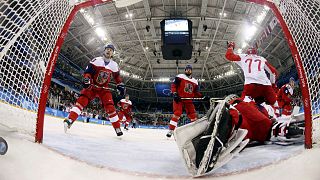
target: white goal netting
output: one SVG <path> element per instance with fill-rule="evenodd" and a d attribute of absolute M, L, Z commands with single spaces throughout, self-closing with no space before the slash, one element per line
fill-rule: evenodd
<path fill-rule="evenodd" d="M 35 133 L 37 121 L 37 114 L 42 87 L 50 57 L 55 47 L 60 32 L 71 12 L 73 7 L 69 0 L 1 0 L 0 3 L 0 108 L 0 124 L 33 134 Z M 319 0 L 274 0 L 276 7 L 279 11 L 293 38 L 293 41 L 298 50 L 299 58 L 294 57 L 298 70 L 301 84 L 308 88 L 302 88 L 303 92 L 308 95 L 303 98 L 305 103 L 311 108 L 312 127 L 310 129 L 313 143 L 320 142 L 320 87 L 319 83 L 320 79 L 320 41 L 319 37 L 320 21 L 319 13 L 320 9 Z M 271 2 L 266 0 L 264 3 Z"/>
<path fill-rule="evenodd" d="M 299 67 L 296 57 L 293 57 L 296 62 L 297 69 L 300 77 L 302 70 L 305 74 L 305 79 L 300 78 L 300 84 L 303 91 L 307 91 L 309 95 L 310 101 L 312 126 L 311 133 L 312 139 L 312 143 L 320 143 L 320 82 L 320 1 L 316 0 L 287 0 L 285 1 L 279 1 L 276 5 L 280 12 L 282 17 L 287 25 L 296 46 L 301 59 L 301 63 L 302 67 Z M 306 83 L 308 88 L 303 87 Z"/>
<path fill-rule="evenodd" d="M 72 9 L 72 7 L 67 0 L 18 0 L 1 0 L 0 5 L 0 123 L 6 126 L 34 135 L 36 129 L 37 119 L 37 113 L 42 85 L 49 60 L 57 39 L 64 24 Z"/>

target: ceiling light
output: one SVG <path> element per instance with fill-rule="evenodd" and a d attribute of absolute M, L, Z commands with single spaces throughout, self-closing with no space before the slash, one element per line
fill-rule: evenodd
<path fill-rule="evenodd" d="M 245 33 L 245 38 L 246 40 L 250 40 L 254 35 L 257 30 L 257 27 L 253 25 L 246 27 L 245 30 L 246 28 Z"/>
<path fill-rule="evenodd" d="M 105 39 L 105 34 L 104 30 L 99 27 L 98 26 L 95 30 L 96 33 L 100 38 Z"/>
<path fill-rule="evenodd" d="M 146 45 L 145 50 L 148 50 L 150 48 L 147 46 Z"/>
<path fill-rule="evenodd" d="M 248 44 L 245 42 L 243 42 L 242 45 L 242 49 L 244 49 Z"/>
<path fill-rule="evenodd" d="M 226 17 L 228 15 L 225 13 L 223 13 L 223 17 Z M 219 15 L 222 16 L 222 12 L 220 12 Z"/>

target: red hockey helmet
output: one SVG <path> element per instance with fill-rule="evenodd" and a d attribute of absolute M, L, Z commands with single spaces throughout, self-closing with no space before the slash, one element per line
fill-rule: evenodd
<path fill-rule="evenodd" d="M 247 50 L 247 54 L 257 54 L 257 49 L 253 47 L 249 47 Z"/>

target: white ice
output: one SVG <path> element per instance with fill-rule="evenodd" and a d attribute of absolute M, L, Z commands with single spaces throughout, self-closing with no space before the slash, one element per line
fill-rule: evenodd
<path fill-rule="evenodd" d="M 125 131 L 123 137 L 120 138 L 115 136 L 115 132 L 111 126 L 106 126 L 79 122 L 75 123 L 66 135 L 63 131 L 62 119 L 46 116 L 45 121 L 45 131 L 43 144 L 39 144 L 33 143 L 33 139 L 26 135 L 11 131 L 0 125 L 0 136 L 6 139 L 9 145 L 9 149 L 6 155 L 0 157 L 0 180 L 68 180 L 73 179 L 77 180 L 88 179 L 117 179 L 182 179 L 191 178 L 184 165 L 174 140 L 165 138 L 166 131 L 155 129 L 132 129 Z M 221 168 L 204 177 L 207 179 L 278 179 L 320 179 L 320 149 L 305 150 L 302 145 L 288 146 L 269 145 L 249 148 L 245 149 L 240 155 Z"/>

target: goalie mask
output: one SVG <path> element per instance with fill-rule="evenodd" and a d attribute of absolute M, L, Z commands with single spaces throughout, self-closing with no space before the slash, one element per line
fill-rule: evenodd
<path fill-rule="evenodd" d="M 235 94 L 231 94 L 225 97 L 225 102 L 228 104 L 232 103 L 235 99 L 239 98 L 239 96 Z"/>

